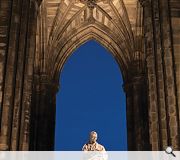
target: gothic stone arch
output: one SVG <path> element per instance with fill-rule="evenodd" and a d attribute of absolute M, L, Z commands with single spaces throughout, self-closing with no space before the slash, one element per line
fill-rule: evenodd
<path fill-rule="evenodd" d="M 178 47 L 180 42 L 174 42 L 179 32 L 176 34 L 179 17 L 180 5 L 177 1 L 161 0 L 157 1 L 145 0 L 48 0 L 41 1 L 35 0 L 26 0 L 14 1 L 1 0 L 0 5 L 0 46 L 0 127 L 0 150 L 53 150 L 54 146 L 54 137 L 56 98 L 56 94 L 59 89 L 59 78 L 63 65 L 70 54 L 79 46 L 90 39 L 94 39 L 108 49 L 113 55 L 122 71 L 124 82 L 124 89 L 126 93 L 127 108 L 128 146 L 128 150 L 162 150 L 168 145 L 172 145 L 176 150 L 180 149 L 180 129 L 179 108 L 180 104 L 179 89 L 179 72 Z"/>

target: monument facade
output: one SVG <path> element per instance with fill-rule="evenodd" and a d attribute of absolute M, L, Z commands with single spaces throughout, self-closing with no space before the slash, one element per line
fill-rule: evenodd
<path fill-rule="evenodd" d="M 62 68 L 65 62 L 75 49 L 87 41 L 93 39 L 97 41 L 111 52 L 120 67 L 123 77 L 126 96 L 128 150 L 163 150 L 168 145 L 173 146 L 175 150 L 180 150 L 180 58 L 179 54 L 180 50 L 180 4 L 179 0 L 1 0 L 0 3 L 0 150 L 54 150 L 54 144 L 55 115 L 56 105 L 56 94 L 60 89 L 59 79 Z"/>

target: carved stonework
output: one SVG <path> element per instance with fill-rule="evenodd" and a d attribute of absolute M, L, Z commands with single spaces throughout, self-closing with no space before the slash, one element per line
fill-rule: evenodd
<path fill-rule="evenodd" d="M 94 9 L 95 5 L 96 7 L 96 2 L 98 1 L 95 0 L 86 0 L 87 5 L 90 9 Z"/>
<path fill-rule="evenodd" d="M 96 40 L 110 51 L 116 60 L 121 69 L 125 85 L 126 99 L 128 134 L 128 150 L 161 150 L 167 145 L 172 145 L 175 150 L 180 150 L 180 85 L 179 81 L 180 77 L 180 62 L 179 58 L 180 46 L 180 30 L 179 0 L 138 0 L 96 0 L 32 0 L 23 2 L 8 0 L 0 0 L 0 20 L 0 150 L 53 150 L 54 142 L 56 95 L 60 74 L 67 59 L 75 49 L 90 39 Z M 97 150 L 98 143 L 84 145 L 86 150 Z M 145 37 L 145 40 L 137 41 L 138 38 Z"/>

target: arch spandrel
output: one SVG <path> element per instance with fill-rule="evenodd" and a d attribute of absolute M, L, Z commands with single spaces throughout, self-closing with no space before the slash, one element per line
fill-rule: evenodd
<path fill-rule="evenodd" d="M 137 0 L 95 0 L 96 4 L 97 4 L 93 12 L 93 16 L 97 21 L 101 19 L 103 19 L 103 23 L 113 30 L 112 23 L 118 24 L 120 32 L 124 33 L 125 36 L 126 34 L 126 41 L 129 41 L 133 46 L 134 42 L 134 35 L 136 31 L 137 15 L 138 5 Z M 72 21 L 72 18 L 76 13 L 78 17 L 80 22 L 82 17 L 77 14 L 83 7 L 87 7 L 86 0 L 44 0 L 42 4 L 46 5 L 46 11 L 47 9 L 46 17 L 45 17 L 47 20 L 46 24 L 48 28 L 47 32 L 48 36 L 47 40 L 50 45 L 55 42 L 52 40 L 57 36 L 60 31 L 62 30 L 63 26 Z M 112 22 L 108 22 L 106 18 L 108 16 L 112 18 Z M 88 16 L 88 11 L 87 11 L 83 13 L 83 17 Z M 104 12 L 103 13 L 98 9 L 96 8 L 101 8 Z M 91 1 L 93 0 L 89 0 L 87 1 Z M 76 24 L 78 21 L 77 19 Z"/>
<path fill-rule="evenodd" d="M 64 52 L 63 51 L 62 49 L 69 47 L 69 43 L 76 43 L 76 41 L 80 41 L 80 38 L 78 39 L 77 37 L 81 37 L 78 35 L 89 34 L 87 35 L 97 34 L 101 39 L 105 39 L 107 42 L 107 44 L 112 44 L 117 47 L 113 47 L 116 48 L 116 53 L 122 60 L 124 65 L 127 67 L 127 66 L 130 61 L 130 59 L 129 50 L 126 51 L 126 41 L 119 38 L 118 38 L 119 36 L 105 26 L 101 25 L 97 23 L 98 24 L 91 24 L 87 26 L 86 24 L 85 24 L 74 30 L 71 31 L 73 32 L 69 32 L 68 35 L 64 36 L 58 41 L 55 41 L 58 43 L 54 43 L 52 47 L 53 57 L 50 54 L 49 60 L 50 58 L 51 62 L 50 64 L 54 64 L 58 62 L 59 64 L 59 61 L 57 61 L 57 57 L 61 57 L 64 54 L 68 54 Z M 54 66 L 51 67 L 54 68 Z M 52 69 L 49 70 L 52 71 Z M 107 45 L 106 47 L 108 47 Z M 73 40 L 74 39 L 76 40 Z"/>
<path fill-rule="evenodd" d="M 57 61 L 58 57 L 61 57 L 63 53 L 60 49 L 62 46 L 66 48 L 69 45 L 64 45 L 69 43 L 70 39 L 79 34 L 83 34 L 83 29 L 92 26 L 94 26 L 100 30 L 101 30 L 101 34 L 96 33 L 97 29 L 91 34 L 96 34 L 102 38 L 106 37 L 106 39 L 110 39 L 113 41 L 109 43 L 116 43 L 119 48 L 120 52 L 118 52 L 119 56 L 117 56 L 122 58 L 121 62 L 123 63 L 122 66 L 125 65 L 127 66 L 121 68 L 127 68 L 128 62 L 130 65 L 130 61 L 133 61 L 135 50 L 135 40 L 133 31 L 130 20 L 129 21 L 128 13 L 130 13 L 126 7 L 131 6 L 131 10 L 133 5 L 134 7 L 138 0 L 130 1 L 125 1 L 125 3 L 121 0 L 75 0 L 71 1 L 62 0 L 59 5 L 59 10 L 58 8 L 55 17 L 54 15 L 53 24 L 54 24 L 51 29 L 48 41 L 47 54 L 47 58 L 48 60 L 46 65 L 51 73 L 53 68 L 57 67 L 52 65 L 56 65 L 61 61 Z M 91 29 L 89 33 L 90 36 Z"/>
<path fill-rule="evenodd" d="M 110 51 L 120 67 L 123 77 L 124 81 L 127 77 L 127 75 L 126 74 L 128 69 L 128 65 L 123 56 L 123 54 L 120 54 L 122 51 L 116 42 L 114 41 L 108 36 L 99 30 L 98 29 L 98 28 L 92 26 L 87 28 L 82 32 L 80 33 L 75 36 L 65 44 L 65 46 L 62 46 L 62 48 L 61 52 L 57 52 L 56 62 L 55 63 L 53 73 L 51 68 L 49 68 L 52 75 L 54 81 L 58 81 L 58 79 L 64 64 L 69 56 L 80 46 L 86 42 L 90 40 L 95 40 L 103 46 L 108 50 Z M 61 54 L 58 54 L 59 53 Z"/>
<path fill-rule="evenodd" d="M 129 32 L 131 32 L 131 24 L 133 27 L 136 22 L 137 0 L 98 0 L 94 1 L 96 2 L 97 6 L 101 7 L 105 11 L 105 15 L 106 13 L 113 17 L 114 20 L 118 21 L 119 18 L 123 19 L 121 20 L 128 29 L 129 27 Z M 53 23 L 51 30 L 52 31 L 53 30 L 54 32 L 54 27 L 58 24 L 62 25 L 66 23 L 59 23 L 66 20 L 70 20 L 71 17 L 79 10 L 86 5 L 86 0 L 75 0 L 71 1 L 67 0 L 43 0 L 46 2 L 48 11 L 47 16 L 52 25 L 52 21 Z M 98 14 L 97 12 L 96 16 L 98 19 Z"/>

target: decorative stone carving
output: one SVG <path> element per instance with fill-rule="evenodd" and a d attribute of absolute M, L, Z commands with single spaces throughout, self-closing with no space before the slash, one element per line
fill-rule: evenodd
<path fill-rule="evenodd" d="M 96 4 L 96 0 L 87 0 L 87 2 L 86 2 L 88 7 L 91 9 L 95 9 L 94 8 Z"/>

